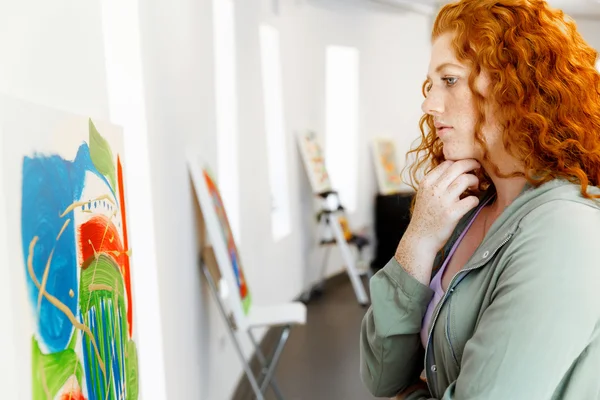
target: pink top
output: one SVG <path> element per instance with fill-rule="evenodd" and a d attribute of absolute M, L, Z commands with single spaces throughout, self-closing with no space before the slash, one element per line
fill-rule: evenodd
<path fill-rule="evenodd" d="M 450 252 L 446 258 L 438 273 L 435 275 L 430 284 L 430 288 L 434 291 L 434 296 L 430 302 L 423 320 L 421 331 L 421 340 L 424 348 L 426 348 L 429 335 L 429 330 L 434 310 L 443 297 L 445 293 L 442 287 L 441 280 L 443 276 L 445 269 L 466 233 L 480 212 L 484 207 L 494 197 L 491 197 L 478 209 L 471 219 L 468 224 L 454 244 Z"/>

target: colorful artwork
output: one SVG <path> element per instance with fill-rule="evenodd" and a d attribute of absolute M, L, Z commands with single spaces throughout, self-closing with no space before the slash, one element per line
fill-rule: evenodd
<path fill-rule="evenodd" d="M 392 140 L 388 139 L 378 138 L 373 141 L 373 154 L 380 194 L 392 194 L 397 193 L 400 191 L 402 183 L 402 177 L 397 164 L 395 144 Z"/>
<path fill-rule="evenodd" d="M 7 221 L 13 235 L 9 235 L 9 249 L 16 250 L 9 255 L 15 281 L 17 310 L 23 316 L 14 321 L 21 372 L 30 376 L 30 394 L 23 397 L 35 399 L 74 400 L 138 399 L 138 365 L 134 331 L 133 305 L 122 156 L 122 138 L 119 129 L 109 124 L 96 125 L 91 119 L 74 117 L 20 102 L 16 103 L 3 99 L 0 105 L 5 113 L 2 120 L 4 175 L 5 193 L 19 193 L 7 200 Z"/>
<path fill-rule="evenodd" d="M 232 267 L 243 308 L 244 313 L 248 313 L 251 302 L 251 298 L 241 264 L 241 262 L 227 216 L 218 188 L 208 172 L 203 170 L 204 177 L 216 214 L 218 218 L 224 242 L 226 243 L 227 251 Z"/>
<path fill-rule="evenodd" d="M 314 193 L 323 193 L 332 189 L 328 173 L 327 172 L 323 152 L 315 134 L 312 132 L 298 136 L 298 138 L 300 149 L 306 170 Z"/>

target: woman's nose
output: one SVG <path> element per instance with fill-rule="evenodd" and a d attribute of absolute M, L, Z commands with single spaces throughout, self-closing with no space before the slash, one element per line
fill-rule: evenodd
<path fill-rule="evenodd" d="M 422 109 L 423 113 L 431 115 L 441 115 L 444 111 L 444 104 L 442 96 L 433 88 L 428 92 L 426 99 L 422 102 Z"/>

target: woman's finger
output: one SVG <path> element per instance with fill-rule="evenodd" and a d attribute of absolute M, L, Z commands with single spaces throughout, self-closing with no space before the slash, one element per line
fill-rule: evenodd
<path fill-rule="evenodd" d="M 436 167 L 425 176 L 421 183 L 422 186 L 426 186 L 435 184 L 443 173 L 455 163 L 452 161 L 446 160 Z"/>
<path fill-rule="evenodd" d="M 464 160 L 460 160 L 452 164 L 440 177 L 435 185 L 442 189 L 442 190 L 448 188 L 457 177 L 461 175 L 474 170 L 480 168 L 480 164 L 476 160 L 472 159 L 466 159 Z"/>
<path fill-rule="evenodd" d="M 449 186 L 447 190 L 447 194 L 453 198 L 458 199 L 462 193 L 464 193 L 468 188 L 475 187 L 479 184 L 479 179 L 474 175 L 469 173 L 465 173 L 457 177 Z"/>
<path fill-rule="evenodd" d="M 478 197 L 474 196 L 469 196 L 457 202 L 454 211 L 454 215 L 457 221 L 478 205 L 479 201 Z"/>

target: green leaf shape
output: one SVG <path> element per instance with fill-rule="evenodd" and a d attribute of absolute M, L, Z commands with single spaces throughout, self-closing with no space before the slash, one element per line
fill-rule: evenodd
<path fill-rule="evenodd" d="M 60 352 L 48 354 L 43 354 L 35 337 L 32 337 L 32 398 L 37 399 L 47 399 L 49 394 L 50 398 L 54 398 L 72 375 L 74 374 L 80 387 L 82 386 L 83 369 L 74 350 L 68 348 Z M 48 392 L 44 389 L 47 388 Z"/>
<path fill-rule="evenodd" d="M 97 170 L 107 178 L 115 192 L 117 188 L 115 166 L 113 155 L 110 145 L 102 135 L 97 130 L 91 119 L 89 119 L 89 141 L 90 155 L 93 163 Z"/>

